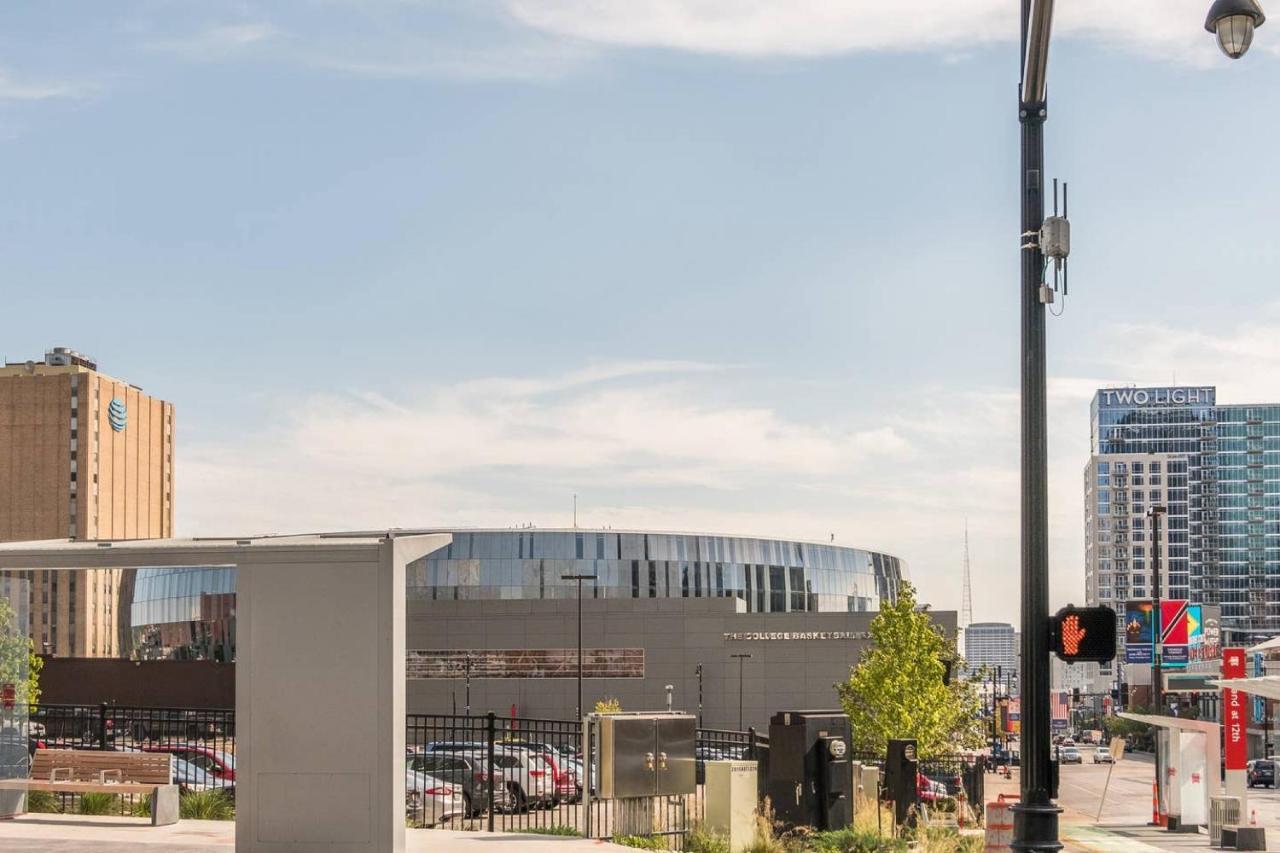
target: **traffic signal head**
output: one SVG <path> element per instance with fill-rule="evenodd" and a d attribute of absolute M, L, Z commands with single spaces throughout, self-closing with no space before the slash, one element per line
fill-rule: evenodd
<path fill-rule="evenodd" d="M 1109 607 L 1095 607 L 1081 608 L 1069 606 L 1059 611 L 1052 621 L 1053 640 L 1052 648 L 1059 658 L 1069 663 L 1086 661 L 1099 662 L 1111 661 L 1116 656 L 1116 613 Z"/>

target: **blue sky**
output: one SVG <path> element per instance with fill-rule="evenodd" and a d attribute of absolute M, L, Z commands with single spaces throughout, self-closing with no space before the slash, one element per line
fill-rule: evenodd
<path fill-rule="evenodd" d="M 179 421 L 178 531 L 185 534 L 403 525 L 566 524 L 575 491 L 584 524 L 781 535 L 878 546 L 903 556 L 934 606 L 957 607 L 963 524 L 971 526 L 977 618 L 1016 618 L 1017 494 L 1016 3 L 985 0 L 920 0 L 910 17 L 867 2 L 759 4 L 713 0 L 381 0 L 208 4 L 155 0 L 131 3 L 9 4 L 0 11 L 0 244 L 4 275 L 0 354 L 21 361 L 59 343 L 95 354 L 103 368 L 177 404 Z M 1278 400 L 1280 313 L 1274 292 L 1280 30 L 1263 27 L 1246 59 L 1229 64 L 1202 29 L 1202 2 L 1135 0 L 1141 33 L 1096 0 L 1064 9 L 1050 68 L 1049 172 L 1072 183 L 1072 296 L 1050 329 L 1054 599 L 1082 599 L 1080 473 L 1088 447 L 1087 399 L 1098 384 L 1216 383 L 1223 401 Z"/>

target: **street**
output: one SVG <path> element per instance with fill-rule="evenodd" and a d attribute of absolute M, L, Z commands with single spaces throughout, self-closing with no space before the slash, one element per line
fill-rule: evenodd
<path fill-rule="evenodd" d="M 1103 829 L 1114 830 L 1121 827 L 1136 830 L 1151 820 L 1152 810 L 1153 758 L 1147 754 L 1128 754 L 1115 766 L 1100 823 L 1096 819 L 1109 768 L 1106 764 L 1065 765 L 1061 768 L 1058 804 L 1062 807 L 1061 832 L 1070 849 L 1099 851 L 1122 850 L 1180 850 L 1205 847 L 1207 840 L 1204 836 L 1175 836 L 1160 830 L 1142 831 L 1137 838 L 1131 835 L 1117 841 L 1114 837 L 1091 833 L 1087 829 L 1096 825 Z M 1280 851 L 1280 790 L 1263 788 L 1249 789 L 1248 810 L 1256 815 L 1257 824 L 1267 829 L 1268 850 Z M 986 800 L 993 802 L 1000 793 L 1017 796 L 1019 783 L 1018 768 L 1014 768 L 1012 779 L 988 775 Z"/>

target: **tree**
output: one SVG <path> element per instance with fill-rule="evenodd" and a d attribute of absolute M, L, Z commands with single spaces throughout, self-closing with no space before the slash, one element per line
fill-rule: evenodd
<path fill-rule="evenodd" d="M 871 624 L 872 646 L 868 648 L 846 682 L 835 686 L 841 702 L 851 721 L 854 749 L 884 754 L 890 738 L 915 738 L 919 756 L 929 757 L 965 749 L 978 749 L 985 744 L 980 698 L 973 683 L 952 678 L 949 684 L 943 683 L 947 660 L 957 673 L 963 664 L 953 641 L 943 637 L 926 610 L 918 610 L 913 586 L 903 581 L 896 602 L 884 604 Z"/>
<path fill-rule="evenodd" d="M 0 685 L 11 683 L 15 685 L 17 705 L 31 707 L 36 705 L 40 696 L 39 675 L 44 661 L 34 653 L 34 643 L 16 624 L 16 614 L 8 598 L 0 595 Z"/>

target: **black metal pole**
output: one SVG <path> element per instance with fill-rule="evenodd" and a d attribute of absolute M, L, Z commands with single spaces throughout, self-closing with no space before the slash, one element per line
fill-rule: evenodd
<path fill-rule="evenodd" d="M 703 667 L 700 662 L 696 667 L 696 671 L 698 683 L 698 727 L 703 728 Z"/>
<path fill-rule="evenodd" d="M 469 653 L 465 659 L 465 713 L 469 718 L 471 711 L 471 699 L 470 695 L 471 681 L 471 669 L 472 659 Z"/>
<path fill-rule="evenodd" d="M 583 655 L 582 614 L 582 581 L 580 577 L 577 581 L 577 705 L 576 719 L 580 721 L 582 717 L 583 695 L 583 672 L 584 668 Z"/>
<path fill-rule="evenodd" d="M 743 731 L 743 722 L 744 718 L 743 707 L 743 698 L 744 692 L 743 688 L 744 676 L 744 660 L 753 657 L 748 653 L 735 653 L 730 656 L 739 660 L 739 722 L 738 731 Z"/>
<path fill-rule="evenodd" d="M 1020 737 L 1021 799 L 1014 808 L 1014 851 L 1056 851 L 1063 848 L 1058 838 L 1058 809 L 1051 797 L 1052 780 L 1049 688 L 1049 611 L 1045 306 L 1040 297 L 1045 259 L 1035 237 L 1044 221 L 1044 126 L 1048 112 L 1045 79 L 1052 14 L 1052 0 L 1022 0 L 1022 82 L 1019 92 L 1019 118 L 1021 129 L 1020 209 L 1021 303 L 1021 620 Z"/>
<path fill-rule="evenodd" d="M 1153 602 L 1153 711 L 1158 714 L 1164 714 L 1164 705 L 1162 675 L 1162 646 L 1161 642 L 1163 630 L 1162 607 L 1161 558 L 1161 530 L 1160 519 L 1165 510 L 1164 506 L 1152 506 L 1149 511 L 1152 527 L 1152 580 Z"/>
<path fill-rule="evenodd" d="M 1164 715 L 1164 703 L 1162 679 L 1162 637 L 1163 633 L 1161 572 L 1160 557 L 1160 516 L 1165 511 L 1163 506 L 1152 506 L 1148 512 L 1152 525 L 1152 582 L 1153 606 L 1152 712 L 1157 715 Z M 1153 767 L 1157 803 L 1162 802 L 1163 780 L 1163 773 L 1157 733 L 1155 744 Z"/>
<path fill-rule="evenodd" d="M 572 574 L 561 576 L 562 580 L 571 580 L 576 581 L 577 589 L 577 707 L 576 719 L 580 721 L 583 715 L 583 680 L 584 668 L 583 645 L 582 592 L 582 581 L 587 580 L 596 580 L 598 575 Z"/>

